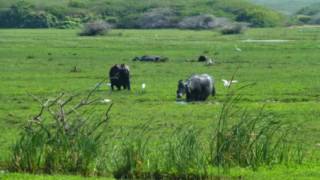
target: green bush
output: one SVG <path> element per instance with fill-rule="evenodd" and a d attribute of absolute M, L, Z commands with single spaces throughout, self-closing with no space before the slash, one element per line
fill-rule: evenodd
<path fill-rule="evenodd" d="M 258 9 L 243 9 L 237 13 L 236 18 L 237 21 L 246 22 L 250 23 L 252 27 L 272 27 L 277 26 L 283 23 L 282 21 L 283 21 L 282 17 L 279 14 Z"/>
<path fill-rule="evenodd" d="M 110 25 L 104 21 L 100 20 L 96 21 L 94 21 L 86 23 L 84 26 L 82 32 L 81 31 L 79 35 L 84 36 L 91 36 L 104 35 L 110 31 L 111 29 L 111 25 Z"/>
<path fill-rule="evenodd" d="M 305 7 L 296 12 L 297 15 L 303 15 L 312 16 L 318 14 L 320 11 L 320 3 L 316 3 L 314 4 L 313 4 L 307 7 Z"/>
<path fill-rule="evenodd" d="M 298 22 L 298 23 L 307 24 L 320 24 L 320 3 L 315 3 L 317 4 L 311 4 L 313 5 L 300 9 L 296 14 L 296 18 Z"/>
<path fill-rule="evenodd" d="M 221 33 L 225 35 L 232 34 L 239 34 L 243 32 L 245 30 L 246 26 L 244 24 L 238 23 L 232 23 L 234 24 L 230 24 L 222 27 L 220 31 L 221 31 Z"/>
<path fill-rule="evenodd" d="M 310 21 L 308 21 L 312 24 L 320 24 L 320 13 L 317 14 L 313 16 L 312 17 Z"/>
<path fill-rule="evenodd" d="M 44 11 L 36 11 L 34 6 L 31 5 L 31 4 L 24 1 L 21 1 L 11 6 L 8 10 L 4 11 L 1 12 L 0 16 L 1 22 L 0 20 L 0 25 L 1 27 L 14 28 L 43 28 L 54 27 L 57 23 L 57 18 L 53 15 Z"/>
<path fill-rule="evenodd" d="M 307 15 L 297 15 L 296 18 L 298 22 L 305 24 L 309 23 L 311 21 L 312 17 Z"/>

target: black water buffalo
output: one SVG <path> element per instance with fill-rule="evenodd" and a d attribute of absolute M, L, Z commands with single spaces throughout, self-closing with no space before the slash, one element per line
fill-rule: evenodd
<path fill-rule="evenodd" d="M 190 102 L 191 101 L 205 101 L 211 93 L 212 97 L 213 96 L 217 93 L 216 92 L 214 85 L 214 81 L 212 77 L 207 74 L 201 74 L 199 75 L 194 75 L 192 76 L 184 82 L 183 80 L 179 80 L 178 84 L 177 97 L 178 98 L 182 98 L 183 94 L 186 94 L 186 101 Z"/>
<path fill-rule="evenodd" d="M 113 90 L 115 85 L 119 91 L 120 90 L 122 86 L 124 90 L 125 89 L 131 90 L 130 89 L 130 73 L 129 66 L 128 66 L 124 64 L 118 65 L 120 64 L 117 64 L 112 67 L 111 68 L 109 72 L 109 76 L 111 84 L 112 91 Z"/>
<path fill-rule="evenodd" d="M 151 62 L 164 62 L 168 60 L 168 58 L 166 57 L 157 56 L 149 55 L 144 55 L 146 56 L 136 57 L 132 60 L 135 61 Z"/>

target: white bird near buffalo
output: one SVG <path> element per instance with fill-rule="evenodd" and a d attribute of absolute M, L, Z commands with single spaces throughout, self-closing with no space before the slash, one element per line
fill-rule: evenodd
<path fill-rule="evenodd" d="M 103 103 L 108 103 L 112 101 L 109 99 L 104 99 L 100 102 Z"/>
<path fill-rule="evenodd" d="M 226 88 L 231 86 L 231 84 L 238 83 L 238 81 L 236 80 L 228 80 L 222 79 L 223 83 L 224 83 L 224 87 L 226 87 Z"/>
<path fill-rule="evenodd" d="M 142 91 L 143 90 L 146 88 L 146 84 L 144 82 L 141 87 L 142 87 Z"/>

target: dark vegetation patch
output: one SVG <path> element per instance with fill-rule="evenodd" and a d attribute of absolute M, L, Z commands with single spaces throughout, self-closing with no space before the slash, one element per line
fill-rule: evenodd
<path fill-rule="evenodd" d="M 95 21 L 89 22 L 85 24 L 82 30 L 83 31 L 78 34 L 81 36 L 91 36 L 104 35 L 108 33 L 111 29 L 111 25 L 101 20 L 99 21 Z"/>
<path fill-rule="evenodd" d="M 302 8 L 298 11 L 296 12 L 294 17 L 293 18 L 296 23 L 301 24 L 318 25 L 320 24 L 320 3 L 316 3 Z"/>

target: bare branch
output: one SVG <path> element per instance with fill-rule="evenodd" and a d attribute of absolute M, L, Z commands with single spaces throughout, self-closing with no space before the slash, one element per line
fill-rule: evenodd
<path fill-rule="evenodd" d="M 86 135 L 90 136 L 93 132 L 97 131 L 95 130 L 97 129 L 103 124 L 107 123 L 109 120 L 109 114 L 111 109 L 113 105 L 113 102 L 108 108 L 105 114 L 105 118 L 101 121 L 94 126 L 96 127 L 93 127 L 91 131 Z"/>
<path fill-rule="evenodd" d="M 97 91 L 97 90 L 105 80 L 100 81 L 91 91 L 89 91 L 88 95 L 72 108 L 64 114 L 68 115 L 74 112 L 74 110 L 76 110 L 85 105 L 88 105 L 93 103 L 99 100 L 100 99 L 94 99 L 96 100 L 89 101 L 94 92 Z"/>

